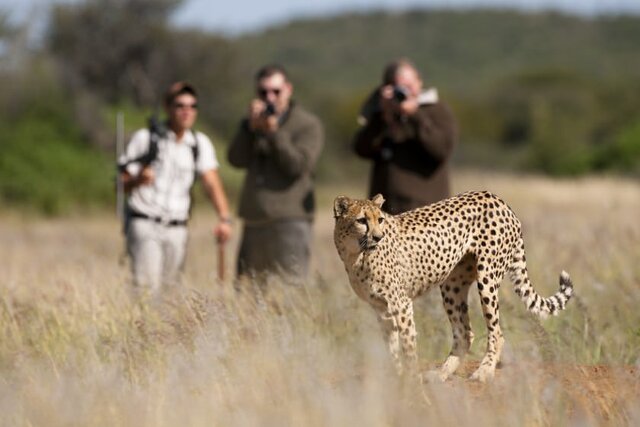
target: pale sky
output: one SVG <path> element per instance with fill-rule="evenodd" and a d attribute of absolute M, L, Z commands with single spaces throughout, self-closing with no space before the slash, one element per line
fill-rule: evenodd
<path fill-rule="evenodd" d="M 401 10 L 416 6 L 423 7 L 439 7 L 506 6 L 528 10 L 536 10 L 549 8 L 589 15 L 605 12 L 640 13 L 640 0 L 438 0 L 320 0 L 316 1 L 304 0 L 236 0 L 214 2 L 210 0 L 190 0 L 187 6 L 179 12 L 176 18 L 177 23 L 197 26 L 203 28 L 231 32 L 245 31 L 259 28 L 288 20 L 295 17 L 321 16 L 346 11 L 364 11 L 372 9 Z"/>
<path fill-rule="evenodd" d="M 183 8 L 179 10 L 174 20 L 180 26 L 191 26 L 208 30 L 234 34 L 256 30 L 299 17 L 325 16 L 345 11 L 365 11 L 373 9 L 402 10 L 413 7 L 448 7 L 452 8 L 476 6 L 505 6 L 529 10 L 552 9 L 590 15 L 601 13 L 629 13 L 640 14 L 640 0 L 417 0 L 244 0 L 218 1 L 210 0 L 188 0 Z M 17 22 L 23 22 L 28 18 L 40 18 L 45 15 L 47 9 L 54 1 L 71 2 L 80 0 L 0 0 L 0 10 L 8 11 L 11 19 Z"/>

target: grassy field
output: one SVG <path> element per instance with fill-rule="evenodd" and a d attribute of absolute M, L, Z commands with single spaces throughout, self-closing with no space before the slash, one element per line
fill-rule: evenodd
<path fill-rule="evenodd" d="M 209 210 L 200 209 L 193 220 L 184 289 L 168 293 L 164 300 L 142 304 L 129 297 L 127 266 L 118 262 L 123 246 L 116 220 L 107 216 L 32 221 L 7 212 L 0 218 L 0 426 L 266 426 L 439 425 L 507 426 L 522 425 L 639 425 L 640 417 L 640 183 L 610 178 L 555 181 L 541 178 L 459 171 L 454 176 L 455 190 L 488 189 L 504 198 L 523 221 L 530 275 L 537 290 L 544 296 L 556 292 L 559 272 L 565 268 L 575 281 L 575 296 L 565 313 L 541 323 L 530 316 L 507 284 L 501 291 L 501 320 L 506 340 L 503 365 L 492 384 L 482 385 L 465 381 L 484 353 L 486 333 L 477 297 L 472 291 L 470 310 L 476 338 L 470 357 L 454 379 L 444 384 L 428 384 L 422 389 L 395 376 L 372 310 L 353 294 L 333 244 L 330 202 L 338 192 L 361 197 L 362 190 L 320 188 L 321 208 L 317 215 L 313 280 L 303 289 L 273 280 L 266 293 L 247 288 L 240 292 L 216 279 L 217 263 L 214 242 L 208 230 L 214 216 Z M 416 303 L 420 363 L 426 370 L 445 360 L 452 339 L 438 292 L 431 292 Z M 237 242 L 234 238 L 227 250 L 227 271 L 231 273 Z"/>

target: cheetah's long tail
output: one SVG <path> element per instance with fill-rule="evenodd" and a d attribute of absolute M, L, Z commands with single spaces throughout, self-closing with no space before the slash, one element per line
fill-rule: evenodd
<path fill-rule="evenodd" d="M 565 271 L 562 271 L 559 278 L 559 291 L 550 297 L 544 298 L 537 293 L 529 280 L 524 252 L 524 246 L 521 239 L 519 248 L 516 252 L 512 265 L 508 269 L 509 276 L 514 285 L 515 292 L 525 304 L 528 310 L 544 319 L 551 315 L 557 315 L 560 311 L 564 310 L 573 293 L 573 284 L 569 274 Z"/>

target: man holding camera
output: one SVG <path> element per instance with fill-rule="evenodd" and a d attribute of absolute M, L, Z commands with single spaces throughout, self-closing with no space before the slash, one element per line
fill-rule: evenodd
<path fill-rule="evenodd" d="M 218 172 L 218 163 L 213 145 L 205 134 L 192 130 L 197 117 L 198 100 L 195 88 L 186 82 L 175 82 L 165 94 L 164 105 L 168 120 L 162 123 L 152 120 L 150 127 L 136 131 L 119 161 L 120 179 L 128 196 L 125 226 L 127 249 L 131 259 L 134 283 L 138 291 L 156 296 L 161 287 L 173 287 L 178 283 L 185 258 L 188 235 L 187 225 L 191 202 L 190 191 L 196 176 L 200 176 L 208 196 L 219 216 L 219 221 L 213 228 L 213 232 L 221 245 L 228 240 L 232 232 L 227 200 Z"/>
<path fill-rule="evenodd" d="M 284 68 L 279 65 L 267 65 L 258 71 L 255 78 L 256 97 L 251 101 L 247 117 L 242 120 L 228 153 L 229 161 L 234 167 L 247 169 L 239 207 L 239 215 L 245 222 L 238 257 L 237 270 L 239 276 L 249 277 L 266 273 L 282 273 L 303 279 L 308 273 L 312 232 L 312 222 L 315 210 L 314 191 L 314 172 L 324 142 L 324 132 L 319 120 L 292 100 L 293 87 Z"/>
<path fill-rule="evenodd" d="M 373 160 L 370 182 L 370 197 L 380 192 L 386 199 L 383 209 L 389 213 L 397 214 L 449 197 L 449 160 L 457 139 L 457 128 L 451 111 L 439 98 L 435 88 L 423 90 L 423 83 L 415 66 L 405 58 L 389 63 L 383 72 L 383 85 L 375 90 L 363 105 L 359 119 L 361 127 L 356 133 L 353 143 L 356 153 L 361 157 Z"/>

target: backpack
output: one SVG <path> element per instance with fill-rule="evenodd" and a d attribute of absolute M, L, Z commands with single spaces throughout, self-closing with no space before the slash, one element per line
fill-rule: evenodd
<path fill-rule="evenodd" d="M 138 157 L 127 162 L 118 164 L 118 168 L 119 172 L 124 172 L 129 164 L 134 163 L 140 163 L 143 168 L 148 166 L 157 158 L 158 152 L 158 141 L 167 133 L 166 125 L 158 120 L 156 114 L 149 118 L 149 147 L 147 152 Z M 197 133 L 194 129 L 190 129 L 193 135 L 195 142 L 194 146 L 191 147 L 194 161 L 194 183 L 197 176 L 196 164 L 198 160 L 199 152 L 199 142 L 197 137 Z"/>

